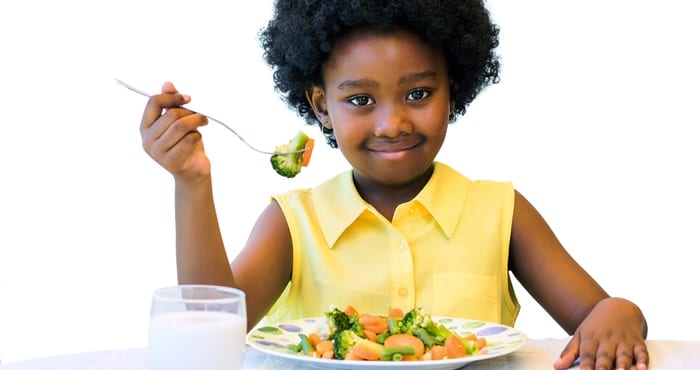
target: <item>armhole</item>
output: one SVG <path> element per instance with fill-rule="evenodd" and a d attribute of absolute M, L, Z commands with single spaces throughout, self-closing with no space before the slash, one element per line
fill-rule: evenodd
<path fill-rule="evenodd" d="M 289 193 L 284 194 L 279 194 L 271 196 L 271 201 L 276 201 L 282 211 L 288 226 L 292 242 L 293 255 L 292 268 L 292 273 L 289 282 L 283 291 L 267 313 L 263 320 L 267 323 L 273 323 L 282 321 L 287 314 L 291 307 L 291 303 L 297 294 L 297 290 L 300 273 L 300 249 L 298 228 L 295 219 L 292 215 L 291 208 L 288 202 Z"/>
<path fill-rule="evenodd" d="M 502 317 L 503 324 L 510 326 L 514 325 L 520 310 L 520 305 L 514 290 L 508 263 L 512 228 L 515 202 L 515 190 L 512 182 L 503 182 L 502 187 L 504 193 L 502 197 L 503 201 L 502 208 L 504 213 L 503 218 L 503 229 L 501 230 L 504 241 L 503 246 L 504 250 L 502 254 L 504 260 L 502 262 L 505 267 L 501 290 L 503 295 L 503 300 L 504 304 L 503 308 Z"/>

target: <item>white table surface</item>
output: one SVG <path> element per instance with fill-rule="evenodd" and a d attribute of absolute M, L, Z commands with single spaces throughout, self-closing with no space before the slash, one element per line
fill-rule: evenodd
<path fill-rule="evenodd" d="M 121 349 L 106 351 L 79 353 L 40 358 L 0 365 L 0 370 L 147 370 L 147 352 L 143 347 L 133 349 Z M 471 363 L 464 369 L 475 370 L 507 369 L 511 370 L 528 369 L 550 369 L 566 343 L 567 339 L 529 339 L 525 345 L 515 352 L 501 357 Z M 647 340 L 650 353 L 652 370 L 671 370 L 700 369 L 700 341 Z M 315 369 L 302 362 L 272 356 L 248 347 L 245 356 L 243 370 L 276 370 L 280 369 L 299 370 Z"/>

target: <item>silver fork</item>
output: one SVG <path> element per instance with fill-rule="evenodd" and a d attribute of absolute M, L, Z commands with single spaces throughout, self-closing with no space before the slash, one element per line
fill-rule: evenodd
<path fill-rule="evenodd" d="M 294 151 L 279 153 L 261 150 L 253 146 L 249 143 L 239 134 L 233 129 L 229 126 L 223 122 L 211 116 L 198 112 L 192 111 L 191 109 L 183 108 L 202 115 L 206 117 L 210 120 L 215 122 L 221 125 L 225 128 L 231 132 L 242 142 L 251 149 L 259 153 L 271 155 L 278 154 L 291 154 L 303 152 L 307 149 L 304 149 Z M 115 77 L 116 82 L 131 91 L 150 98 L 152 94 L 149 94 Z"/>

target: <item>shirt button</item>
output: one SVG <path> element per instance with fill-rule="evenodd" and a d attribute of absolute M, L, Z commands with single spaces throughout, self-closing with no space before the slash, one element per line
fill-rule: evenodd
<path fill-rule="evenodd" d="M 403 299 L 405 299 L 408 295 L 408 290 L 405 288 L 400 288 L 398 292 L 399 297 Z"/>

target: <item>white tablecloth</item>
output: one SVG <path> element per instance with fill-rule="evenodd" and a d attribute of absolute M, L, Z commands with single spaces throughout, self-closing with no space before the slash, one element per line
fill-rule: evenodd
<path fill-rule="evenodd" d="M 0 365 L 0 370 L 147 370 L 147 351 L 142 348 L 80 353 L 41 358 Z M 566 343 L 566 339 L 529 339 L 525 345 L 514 353 L 504 356 L 476 362 L 469 365 L 468 370 L 489 370 L 550 369 Z M 693 370 L 700 369 L 700 341 L 651 340 L 647 342 L 651 354 L 651 370 Z M 248 348 L 246 352 L 243 370 L 277 370 L 281 369 L 304 370 L 316 369 L 298 361 L 289 360 L 273 356 Z"/>

